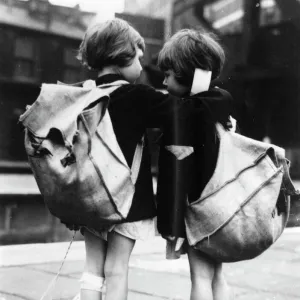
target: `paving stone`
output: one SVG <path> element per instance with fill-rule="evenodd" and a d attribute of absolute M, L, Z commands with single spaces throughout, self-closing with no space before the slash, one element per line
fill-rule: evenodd
<path fill-rule="evenodd" d="M 184 275 L 189 277 L 190 272 L 189 267 L 188 260 L 186 255 L 181 257 L 180 259 L 174 260 L 166 260 L 164 254 L 155 254 L 157 255 L 152 255 L 132 257 L 130 260 L 130 267 L 138 268 L 147 270 L 151 271 L 169 273 L 175 273 L 180 275 L 180 276 Z"/>
<path fill-rule="evenodd" d="M 292 296 L 293 297 L 298 295 L 299 298 L 300 292 L 300 285 L 292 284 L 298 282 L 298 280 L 293 278 L 280 275 L 265 274 L 258 271 L 259 272 L 247 272 L 244 274 L 237 277 L 227 277 L 228 281 L 230 285 L 235 286 L 246 288 L 254 291 L 267 292 L 271 291 L 275 294 Z"/>
<path fill-rule="evenodd" d="M 43 273 L 39 271 L 33 270 L 29 270 L 24 268 L 16 267 L 9 268 L 0 268 L 0 291 L 3 291 L 5 293 L 10 293 L 18 295 L 22 295 L 23 299 L 40 299 L 53 279 L 54 278 L 53 274 Z M 65 298 L 70 297 L 76 294 L 79 290 L 78 281 L 74 279 L 60 277 L 57 282 L 55 286 L 49 293 L 49 295 L 52 295 L 54 299 Z M 45 298 L 45 300 L 52 299 L 50 298 Z"/>
<path fill-rule="evenodd" d="M 26 300 L 21 296 L 23 295 L 19 295 L 8 293 L 4 293 L 0 292 L 0 300 Z"/>
<path fill-rule="evenodd" d="M 177 274 L 158 272 L 151 271 L 147 270 L 137 269 L 130 269 L 129 274 L 129 286 L 130 290 L 154 295 L 160 297 L 175 299 L 188 299 L 190 292 L 190 280 L 188 277 Z"/>
<path fill-rule="evenodd" d="M 164 298 L 152 295 L 146 295 L 141 293 L 137 293 L 135 292 L 129 291 L 128 300 L 165 300 L 169 299 L 171 300 L 171 298 Z"/>
<path fill-rule="evenodd" d="M 284 295 L 280 295 L 272 293 L 264 293 L 252 292 L 250 293 L 241 295 L 236 297 L 235 300 L 294 300 L 299 299 L 299 297 L 295 297 Z"/>
<path fill-rule="evenodd" d="M 70 262 L 69 261 L 65 262 L 61 270 L 60 274 L 65 275 L 73 276 L 78 277 L 75 275 L 81 274 L 83 270 L 84 266 L 84 261 L 74 261 Z M 61 263 L 44 263 L 46 264 L 41 264 L 27 265 L 23 267 L 26 269 L 30 269 L 48 273 L 58 274 L 57 273 L 61 265 Z"/>
<path fill-rule="evenodd" d="M 277 241 L 273 247 L 257 258 L 248 261 L 231 264 L 224 264 L 225 275 L 235 294 L 235 300 L 291 300 L 300 299 L 300 286 L 299 282 L 300 272 L 300 231 L 292 233 L 286 233 Z M 152 249 L 142 245 L 139 251 L 134 252 L 130 260 L 129 283 L 129 300 L 154 300 L 189 299 L 190 289 L 189 267 L 186 255 L 178 260 L 169 261 L 165 260 L 164 250 L 161 243 L 156 240 L 156 244 Z M 22 247 L 13 247 L 11 251 L 0 252 L 5 253 L 6 257 L 10 256 L 10 261 L 16 263 L 6 267 L 7 262 L 3 263 L 0 269 L 0 300 L 39 300 L 61 265 L 58 258 L 65 250 L 66 244 L 48 246 L 42 245 L 42 252 L 39 252 L 39 245 Z M 75 244 L 74 252 L 79 253 L 70 257 L 74 260 L 67 260 L 62 270 L 62 274 L 52 294 L 54 300 L 71 300 L 79 289 L 78 281 L 84 265 L 82 253 L 83 244 Z M 31 259 L 26 264 L 20 255 L 15 262 L 14 257 L 20 251 L 24 259 L 29 252 L 34 256 L 39 256 Z M 57 251 L 57 258 L 52 252 L 50 256 L 51 261 L 48 260 L 49 256 L 48 251 Z M 22 265 L 15 265 L 22 262 Z"/>

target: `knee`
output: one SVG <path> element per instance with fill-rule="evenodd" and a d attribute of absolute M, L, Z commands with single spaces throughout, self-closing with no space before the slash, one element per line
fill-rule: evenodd
<path fill-rule="evenodd" d="M 128 270 L 128 263 L 122 262 L 118 262 L 114 261 L 116 262 L 106 262 L 104 266 L 104 274 L 106 279 L 114 277 L 120 277 L 127 276 Z"/>

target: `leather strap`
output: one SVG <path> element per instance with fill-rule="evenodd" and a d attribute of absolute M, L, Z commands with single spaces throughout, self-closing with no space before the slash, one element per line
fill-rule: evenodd
<path fill-rule="evenodd" d="M 298 196 L 299 199 L 300 194 L 299 190 L 296 190 L 293 184 L 289 174 L 289 165 L 288 167 L 289 162 L 286 158 L 283 163 L 283 186 L 286 194 L 292 196 Z"/>

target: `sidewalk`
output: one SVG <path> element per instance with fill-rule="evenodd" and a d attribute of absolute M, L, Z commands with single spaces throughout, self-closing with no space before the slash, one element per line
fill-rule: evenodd
<path fill-rule="evenodd" d="M 228 282 L 233 288 L 236 300 L 293 300 L 300 299 L 300 228 L 288 228 L 280 239 L 266 252 L 254 260 L 231 264 L 226 264 L 224 268 Z M 4 246 L 0 247 L 0 300 L 39 300 L 56 274 L 68 247 L 68 243 L 56 243 L 52 244 L 39 244 Z M 168 261 L 164 259 L 164 242 L 159 236 L 150 241 L 137 243 L 130 262 L 129 283 L 129 300 L 189 299 L 189 291 L 190 287 L 188 262 L 186 256 L 177 261 Z M 55 299 L 70 300 L 79 290 L 78 278 L 79 280 L 83 267 L 85 251 L 83 242 L 74 242 L 69 253 L 54 290 L 43 300 Z"/>

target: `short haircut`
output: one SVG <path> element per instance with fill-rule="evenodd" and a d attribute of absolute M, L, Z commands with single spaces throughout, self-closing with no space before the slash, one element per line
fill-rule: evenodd
<path fill-rule="evenodd" d="M 115 65 L 120 67 L 124 67 L 130 64 L 131 60 L 136 56 L 136 47 L 140 49 L 144 52 L 145 48 L 144 40 L 138 32 L 130 25 L 126 21 L 116 18 L 95 25 L 87 29 L 82 42 L 79 48 L 79 51 L 77 57 L 81 62 L 84 65 L 91 69 L 100 70 L 107 66 Z"/>
<path fill-rule="evenodd" d="M 225 53 L 221 45 L 217 41 L 215 36 L 211 33 L 207 33 L 192 29 L 183 29 L 172 36 L 165 44 L 159 54 L 158 63 L 159 68 L 163 71 L 171 70 L 175 73 L 175 77 L 178 82 L 179 83 L 186 86 L 191 86 L 193 79 L 195 69 L 198 68 L 208 71 L 212 71 L 212 79 L 215 79 L 219 76 L 225 61 Z"/>

